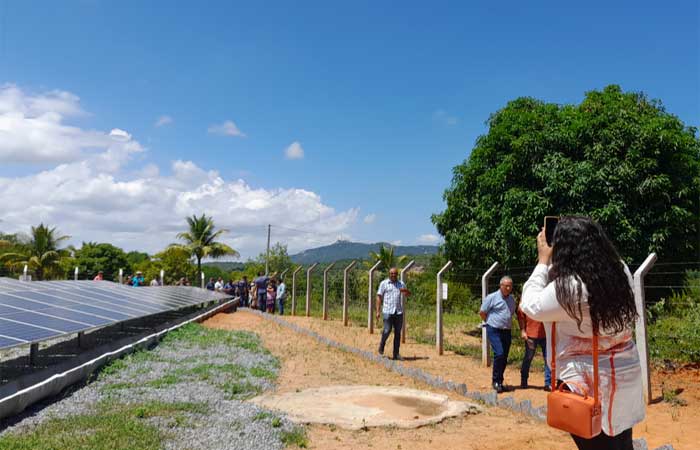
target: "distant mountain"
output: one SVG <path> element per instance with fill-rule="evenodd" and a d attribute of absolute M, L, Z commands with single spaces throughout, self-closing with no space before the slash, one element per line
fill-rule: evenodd
<path fill-rule="evenodd" d="M 206 262 L 202 263 L 202 266 L 206 266 L 217 267 L 222 270 L 226 272 L 237 271 L 245 269 L 245 262 L 235 262 L 223 261 L 225 262 L 217 261 Z"/>
<path fill-rule="evenodd" d="M 340 240 L 330 245 L 306 250 L 294 255 L 290 256 L 293 262 L 297 264 L 327 263 L 340 260 L 357 259 L 368 259 L 370 251 L 378 252 L 382 245 L 391 246 L 390 244 L 381 242 L 370 244 L 360 243 Z M 437 253 L 439 247 L 426 245 L 419 245 L 417 246 L 394 246 L 396 255 L 431 255 Z"/>

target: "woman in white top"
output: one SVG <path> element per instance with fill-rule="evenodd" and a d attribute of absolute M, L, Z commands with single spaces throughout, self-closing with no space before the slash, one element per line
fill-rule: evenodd
<path fill-rule="evenodd" d="M 599 345 L 599 396 L 602 412 L 602 434 L 589 440 L 572 435 L 579 449 L 608 449 L 633 450 L 632 426 L 644 419 L 645 413 L 642 390 L 641 370 L 638 354 L 633 339 L 632 332 L 637 313 L 632 291 L 630 273 L 600 225 L 585 217 L 562 217 L 555 230 L 552 247 L 547 246 L 544 230 L 537 236 L 538 264 L 523 288 L 521 309 L 530 318 L 544 322 L 547 335 L 547 354 L 552 356 L 551 339 L 551 324 L 556 321 L 556 379 L 566 383 L 571 390 L 580 393 L 581 386 L 593 393 L 592 336 L 597 333 Z"/>

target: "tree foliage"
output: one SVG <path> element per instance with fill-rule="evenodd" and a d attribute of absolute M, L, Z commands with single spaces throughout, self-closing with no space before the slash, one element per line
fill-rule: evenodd
<path fill-rule="evenodd" d="M 619 86 L 611 85 L 600 91 L 589 91 L 580 105 L 556 105 L 529 98 L 518 98 L 490 117 L 488 133 L 478 138 L 468 160 L 454 168 L 451 186 L 443 193 L 447 209 L 431 218 L 445 240 L 444 251 L 458 266 L 486 268 L 496 259 L 506 266 L 530 266 L 536 258 L 535 237 L 541 226 L 545 215 L 587 215 L 600 222 L 623 256 L 629 261 L 641 262 L 650 252 L 655 252 L 662 258 L 686 261 L 700 258 L 700 143 L 695 128 L 686 126 L 676 117 L 666 112 L 660 101 L 650 100 L 642 93 L 622 92 Z"/>
<path fill-rule="evenodd" d="M 370 267 L 379 262 L 381 263 L 378 269 L 387 271 L 391 268 L 400 266 L 406 261 L 407 257 L 406 255 L 398 256 L 395 255 L 395 249 L 392 245 L 388 247 L 383 245 L 378 252 L 374 252 L 370 251 L 369 254 L 370 262 L 369 260 Z"/>
<path fill-rule="evenodd" d="M 51 228 L 42 223 L 37 227 L 32 226 L 29 238 L 18 242 L 13 245 L 11 241 L 5 240 L 3 246 L 12 247 L 14 251 L 8 251 L 0 255 L 0 260 L 11 268 L 16 270 L 26 265 L 38 281 L 53 277 L 59 273 L 61 259 L 69 256 L 67 251 L 59 247 L 62 242 L 71 238 L 59 234 L 55 227 Z"/>
<path fill-rule="evenodd" d="M 142 272 L 147 283 L 154 279 L 160 279 L 160 271 L 164 270 L 164 284 L 173 284 L 183 278 L 188 278 L 193 286 L 200 286 L 200 278 L 196 275 L 194 266 L 191 262 L 191 257 L 190 252 L 186 249 L 178 247 L 169 247 L 164 250 L 154 255 L 153 259 L 147 259 L 137 264 L 134 269 Z"/>
<path fill-rule="evenodd" d="M 268 269 L 270 274 L 281 274 L 284 270 L 291 269 L 293 265 L 293 263 L 288 253 L 287 246 L 278 242 L 270 247 L 268 263 Z M 264 252 L 259 254 L 255 262 L 256 262 L 264 269 L 268 253 Z"/>
<path fill-rule="evenodd" d="M 107 243 L 83 242 L 81 248 L 74 252 L 75 263 L 79 268 L 80 273 L 84 275 L 83 278 L 93 278 L 99 271 L 103 271 L 104 279 L 113 281 L 118 280 L 119 268 L 129 271 L 130 265 L 126 253 L 121 249 L 111 244 Z"/>
<path fill-rule="evenodd" d="M 172 244 L 171 247 L 184 249 L 197 261 L 197 273 L 201 273 L 201 262 L 203 258 L 217 258 L 225 256 L 239 256 L 238 252 L 229 246 L 216 240 L 229 231 L 224 229 L 215 230 L 215 226 L 212 218 L 202 214 L 201 218 L 195 215 L 186 218 L 188 225 L 188 230 L 177 235 L 177 238 L 185 242 L 182 244 Z"/>

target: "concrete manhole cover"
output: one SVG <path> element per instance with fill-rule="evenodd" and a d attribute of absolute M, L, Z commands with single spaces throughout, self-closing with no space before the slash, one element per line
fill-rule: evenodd
<path fill-rule="evenodd" d="M 285 412 L 292 421 L 299 423 L 311 423 L 334 424 L 341 427 L 354 430 L 366 427 L 394 426 L 404 428 L 413 428 L 442 421 L 446 418 L 466 414 L 475 414 L 481 412 L 480 407 L 470 403 L 450 400 L 447 396 L 408 388 L 384 386 L 329 386 L 296 392 L 266 395 L 254 398 L 250 401 L 264 407 Z"/>

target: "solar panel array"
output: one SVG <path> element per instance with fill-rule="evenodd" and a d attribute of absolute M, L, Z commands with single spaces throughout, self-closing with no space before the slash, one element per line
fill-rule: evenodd
<path fill-rule="evenodd" d="M 82 332 L 128 320 L 179 309 L 210 301 L 230 298 L 229 295 L 187 286 L 133 287 L 106 281 L 58 281 L 22 282 L 8 278 L 0 278 L 0 349 L 25 344 L 37 342 L 67 334 Z"/>

